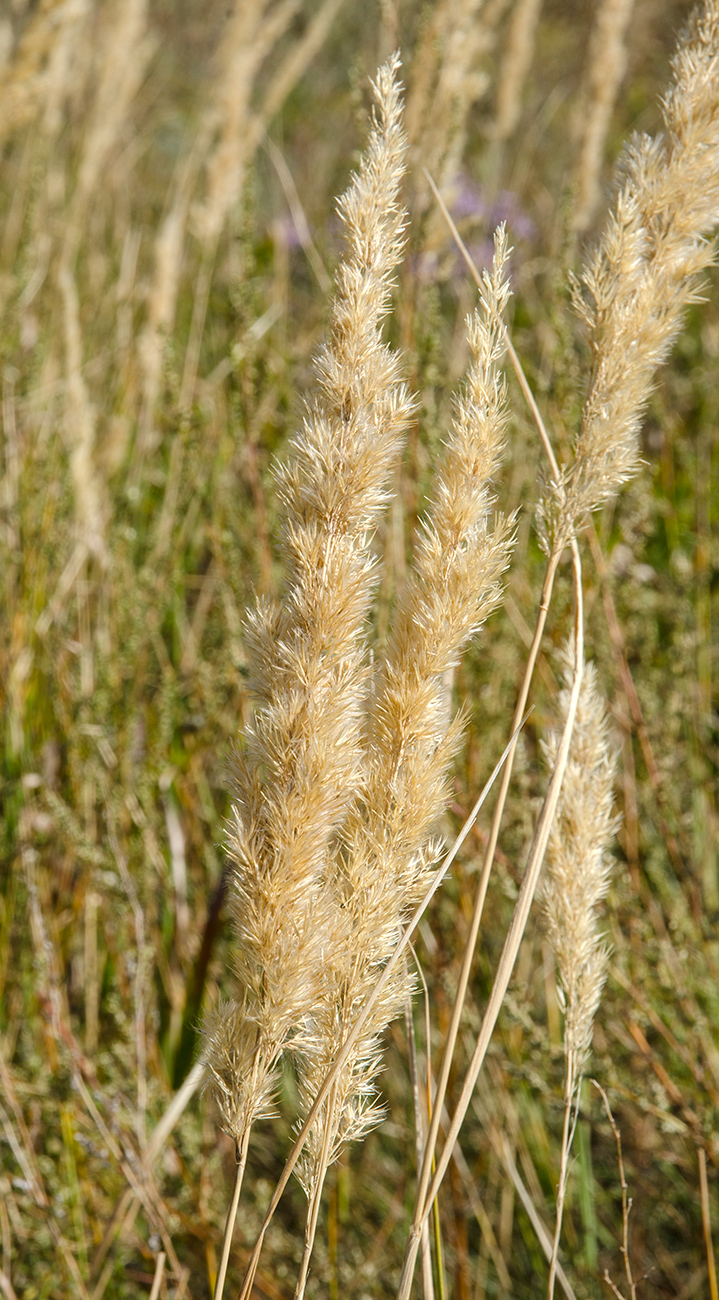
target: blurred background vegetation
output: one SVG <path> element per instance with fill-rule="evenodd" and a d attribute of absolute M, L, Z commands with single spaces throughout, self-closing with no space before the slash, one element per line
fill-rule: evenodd
<path fill-rule="evenodd" d="M 406 195 L 413 222 L 390 335 L 405 351 L 422 410 L 408 442 L 398 499 L 378 543 L 387 561 L 376 617 L 381 638 L 466 354 L 463 323 L 475 292 L 428 191 L 421 164 L 432 170 L 479 264 L 497 221 L 507 220 L 513 251 L 512 335 L 559 449 L 570 447 L 587 381 L 588 357 L 567 284 L 606 212 L 612 163 L 631 130 L 655 131 L 672 48 L 690 7 L 674 0 L 577 0 L 236 0 L 7 0 L 0 19 L 0 374 L 2 385 L 0 648 L 2 715 L 0 869 L 0 1289 L 11 1299 L 148 1295 L 160 1249 L 167 1255 L 161 1295 L 211 1296 L 234 1156 L 208 1101 L 196 1091 L 161 1150 L 150 1139 L 197 1057 L 199 1015 L 229 985 L 223 873 L 231 746 L 249 716 L 241 621 L 254 592 L 280 586 L 271 466 L 297 422 L 326 313 L 341 233 L 333 208 L 366 136 L 369 77 L 396 46 L 402 50 L 412 162 Z M 719 964 L 717 575 L 719 285 L 711 282 L 659 379 L 643 433 L 646 468 L 584 536 L 588 645 L 608 693 L 622 762 L 617 798 L 623 817 L 606 925 L 614 951 L 590 1068 L 608 1093 L 621 1136 L 630 1197 L 629 1250 L 638 1296 L 712 1296 L 700 1190 L 704 1164 L 715 1234 L 719 1231 Z M 532 1216 L 552 1227 L 562 1119 L 563 1052 L 553 959 L 536 918 L 525 941 L 488 1064 L 439 1204 L 447 1293 L 459 1300 L 543 1295 L 547 1268 Z M 414 1123 L 404 1024 L 396 1024 L 387 1043 L 387 1122 L 332 1172 L 308 1294 L 357 1299 L 394 1294 L 412 1202 Z M 520 510 L 519 541 L 505 600 L 457 675 L 471 719 L 446 830 L 459 823 L 504 746 L 543 566 L 532 525 L 540 452 L 520 394 L 510 378 L 513 413 L 500 506 Z M 623 1290 L 621 1183 L 614 1137 L 598 1091 L 585 1081 L 561 1259 L 578 1298 L 611 1295 L 604 1271 Z M 552 652 L 569 630 L 569 577 L 559 585 L 483 926 L 463 1049 L 470 1050 L 508 922 L 544 777 L 537 744 L 552 716 L 558 670 Z M 418 953 L 429 989 L 435 1052 L 449 1018 L 484 832 L 480 823 L 422 927 Z M 229 1278 L 235 1287 L 289 1142 L 294 1081 L 287 1075 L 279 1118 L 257 1128 Z M 303 1194 L 291 1186 L 270 1233 L 255 1292 L 269 1300 L 291 1296 L 302 1244 Z M 587 124 L 605 96 L 596 196 L 586 188 Z M 596 81 L 595 24 L 613 8 L 620 39 Z M 421 1052 L 425 1012 L 414 1008 Z"/>

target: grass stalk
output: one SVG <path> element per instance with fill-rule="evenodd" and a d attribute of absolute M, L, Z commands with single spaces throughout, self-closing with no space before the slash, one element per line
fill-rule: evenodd
<path fill-rule="evenodd" d="M 707 1261 L 707 1266 L 711 1300 L 719 1300 L 719 1292 L 711 1230 L 710 1202 L 706 1163 L 706 1154 L 703 1147 L 698 1147 L 698 1153 L 703 1229 L 704 1233 Z"/>
<path fill-rule="evenodd" d="M 548 1261 L 552 1258 L 552 1240 L 548 1231 L 537 1210 L 516 1166 L 506 1134 L 501 1143 L 496 1142 L 496 1148 L 501 1158 Z M 568 1300 L 576 1300 L 575 1294 L 559 1261 L 556 1269 L 558 1281 Z"/>
<path fill-rule="evenodd" d="M 421 1168 L 424 1148 L 424 1115 L 420 1087 L 420 1075 L 411 999 L 407 1000 L 405 1016 L 411 1084 L 415 1117 L 415 1143 L 417 1171 Z M 422 1251 L 421 1262 L 424 1300 L 434 1300 L 434 1289 L 429 1238 L 429 1234 L 426 1229 L 422 1238 Z M 423 1002 L 425 1009 L 425 1021 L 429 1027 L 428 989 L 413 946 L 412 952 L 423 990 Z M 430 1039 L 428 1031 L 426 1036 L 427 1052 L 427 1077 L 429 1094 L 430 1062 Z"/>
<path fill-rule="evenodd" d="M 249 1144 L 251 1128 L 248 1124 L 243 1134 L 240 1142 L 236 1149 L 236 1159 L 235 1176 L 232 1196 L 227 1216 L 221 1254 L 220 1262 L 213 1295 L 213 1300 L 222 1300 L 234 1230 L 238 1209 Z"/>
<path fill-rule="evenodd" d="M 637 1285 L 634 1279 L 629 1254 L 629 1218 L 632 1207 L 632 1199 L 629 1195 L 624 1167 L 621 1138 L 620 1132 L 613 1115 L 607 1094 L 603 1087 L 595 1080 L 591 1080 L 601 1095 L 607 1117 L 615 1139 L 620 1180 L 622 1201 L 622 1240 L 621 1251 L 623 1259 L 625 1275 L 629 1289 L 630 1300 L 637 1300 Z M 605 1269 L 604 1278 L 611 1287 L 616 1295 L 621 1295 Z"/>
<path fill-rule="evenodd" d="M 527 923 L 561 789 L 561 784 L 566 766 L 582 680 L 584 635 L 581 560 L 577 543 L 572 541 L 572 551 L 575 603 L 574 619 L 575 649 L 574 674 L 568 712 L 551 778 L 530 848 L 523 880 L 474 1052 L 435 1173 L 431 1176 L 432 1151 L 428 1140 L 412 1224 L 409 1234 L 397 1300 L 409 1300 L 422 1226 L 428 1215 L 446 1171 L 497 1021 Z M 435 1133 L 440 1127 L 435 1109 Z M 491 853 L 497 840 L 490 836 Z"/>
<path fill-rule="evenodd" d="M 433 1173 L 432 1160 L 438 1137 L 442 1110 L 445 1098 L 478 936 L 501 823 L 512 774 L 513 752 L 503 770 L 486 850 L 477 887 L 450 1024 L 447 1031 L 425 1151 L 425 1156 L 417 1189 L 417 1205 L 424 1204 Z M 513 722 L 515 733 L 524 714 L 535 665 L 544 632 L 556 573 L 560 557 L 554 554 L 547 567 L 535 630 L 518 697 Z"/>
<path fill-rule="evenodd" d="M 547 1288 L 547 1300 L 553 1300 L 557 1275 L 558 1257 L 561 1234 L 569 1168 L 569 1156 L 578 1117 L 578 1102 L 577 1081 L 574 1051 L 569 1051 L 565 1076 L 565 1092 L 563 1125 L 556 1207 L 555 1228 L 549 1265 L 549 1272 Z"/>
<path fill-rule="evenodd" d="M 294 1300 L 303 1300 L 316 1233 L 323 1190 L 330 1161 L 330 1144 L 333 1131 L 334 1113 L 336 1102 L 334 1087 L 329 1096 L 319 1163 L 316 1171 L 315 1178 L 308 1204 L 303 1253 L 296 1287 Z"/>
<path fill-rule="evenodd" d="M 434 1112 L 431 1120 L 417 1194 L 417 1207 L 424 1205 L 433 1172 L 432 1164 L 451 1067 L 469 982 L 480 925 L 501 824 L 512 775 L 513 753 L 503 771 L 474 903 L 450 1024 L 447 1032 L 436 1092 Z M 535 628 L 515 708 L 512 729 L 516 730 L 525 711 L 534 670 L 546 624 L 555 578 L 561 555 L 554 550 L 547 564 Z M 560 473 L 542 418 L 515 351 L 509 342 L 505 330 L 505 340 L 509 345 L 512 360 L 533 414 L 555 477 Z M 427 178 L 455 239 L 479 289 L 481 277 L 431 176 L 427 171 Z"/>
<path fill-rule="evenodd" d="M 151 1290 L 149 1300 L 158 1300 L 163 1282 L 166 1256 L 164 1252 L 160 1251 L 157 1256 L 155 1272 Z"/>

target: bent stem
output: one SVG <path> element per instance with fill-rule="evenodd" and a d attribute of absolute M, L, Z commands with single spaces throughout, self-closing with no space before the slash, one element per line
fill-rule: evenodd
<path fill-rule="evenodd" d="M 631 1300 L 637 1300 L 637 1285 L 633 1278 L 629 1255 L 629 1217 L 632 1207 L 632 1199 L 629 1195 L 625 1174 L 622 1151 L 621 1136 L 612 1112 L 606 1091 L 597 1080 L 593 1078 L 592 1082 L 599 1092 L 602 1098 L 607 1117 L 614 1135 L 617 1151 L 617 1159 L 620 1178 L 622 1199 L 622 1243 L 621 1250 Z M 604 1278 L 616 1293 L 617 1289 L 611 1281 L 605 1268 Z"/>
<path fill-rule="evenodd" d="M 213 1296 L 213 1300 L 222 1300 L 232 1241 L 238 1208 L 243 1178 L 247 1157 L 251 1128 L 248 1123 L 242 1136 L 240 1144 L 236 1148 L 236 1168 L 232 1199 L 228 1212 L 223 1241 L 222 1253 Z"/>
<path fill-rule="evenodd" d="M 525 872 L 474 1052 L 434 1175 L 431 1175 L 432 1149 L 427 1145 L 414 1216 L 408 1239 L 397 1300 L 408 1300 L 422 1231 L 445 1174 L 478 1078 L 495 1025 L 501 1009 L 527 923 L 564 777 L 582 681 L 584 648 L 583 599 L 581 580 L 581 559 L 577 543 L 574 538 L 571 543 L 573 567 L 575 610 L 574 624 L 575 642 L 574 674 L 567 716 L 551 778 L 529 851 Z M 439 1109 L 439 1093 L 435 1101 L 435 1122 Z M 434 1123 L 435 1134 L 439 1126 Z M 422 1198 L 421 1188 L 426 1189 Z"/>
<path fill-rule="evenodd" d="M 558 1262 L 558 1257 L 569 1168 L 569 1155 L 573 1141 L 579 1112 L 579 1091 L 581 1087 L 581 1078 L 577 1080 L 575 1053 L 571 1049 L 567 1056 L 567 1064 L 565 1080 L 565 1103 L 560 1165 L 557 1193 L 555 1229 L 549 1268 L 547 1291 L 547 1300 L 553 1300 Z"/>

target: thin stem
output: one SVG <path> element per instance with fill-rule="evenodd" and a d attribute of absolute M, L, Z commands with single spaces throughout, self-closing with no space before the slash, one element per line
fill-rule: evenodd
<path fill-rule="evenodd" d="M 438 1289 L 440 1300 L 446 1300 L 446 1286 L 442 1248 L 441 1228 L 439 1216 L 439 1205 L 438 1200 L 436 1197 L 432 1206 L 433 1228 L 435 1244 L 435 1249 L 437 1265 Z M 425 1223 L 423 1230 L 427 1227 Z"/>
<path fill-rule="evenodd" d="M 432 1207 L 433 1230 L 437 1268 L 438 1289 L 440 1300 L 446 1300 L 446 1285 L 442 1247 L 442 1240 L 438 1198 L 435 1197 Z M 428 1058 L 427 1081 L 427 1107 L 429 1121 L 433 1116 L 433 1093 L 431 1071 Z M 427 1228 L 426 1222 L 423 1227 L 423 1238 Z M 432 1165 L 432 1173 L 435 1169 L 434 1159 Z"/>
<path fill-rule="evenodd" d="M 555 477 L 555 486 L 559 486 L 560 471 L 545 424 L 507 329 L 499 316 L 497 322 L 503 337 L 504 343 L 526 400 L 530 408 L 543 444 L 544 449 Z M 424 172 L 458 247 L 477 286 L 481 291 L 484 282 L 428 169 L 424 168 Z"/>
<path fill-rule="evenodd" d="M 424 1146 L 424 1120 L 420 1087 L 420 1075 L 411 999 L 408 997 L 405 1007 L 405 1017 L 408 1047 L 408 1053 L 415 1119 L 415 1141 L 417 1172 L 421 1168 Z M 422 1276 L 424 1300 L 434 1300 L 434 1291 L 428 1230 L 425 1226 L 422 1237 Z M 419 976 L 423 986 L 423 998 L 425 1009 L 425 1021 L 428 1022 L 428 992 L 425 979 L 414 947 L 410 945 L 411 950 Z M 429 1037 L 427 1037 L 427 1078 L 430 1074 Z"/>
<path fill-rule="evenodd" d="M 226 1221 L 221 1258 L 214 1291 L 213 1300 L 222 1300 L 231 1247 L 249 1144 L 251 1126 L 247 1124 L 240 1143 L 236 1148 L 236 1166 L 235 1179 L 232 1198 Z"/>
<path fill-rule="evenodd" d="M 495 1141 L 494 1145 L 501 1157 L 548 1261 L 551 1259 L 552 1245 L 549 1234 L 533 1203 L 528 1191 L 521 1178 L 515 1163 L 507 1140 L 505 1136 L 502 1142 Z M 557 1263 L 557 1278 L 568 1300 L 576 1300 L 574 1292 L 560 1263 Z M 509 1293 L 509 1282 L 505 1288 Z"/>
<path fill-rule="evenodd" d="M 429 992 L 424 975 L 414 947 L 410 945 L 423 989 L 423 995 L 427 1057 L 425 1100 L 428 1121 L 431 1121 L 433 1110 L 433 1084 L 430 1047 L 431 1039 L 431 1024 L 429 1006 Z M 439 1203 L 436 1198 L 433 1207 L 433 1229 L 437 1267 L 438 1289 L 440 1300 L 446 1300 L 446 1283 L 442 1247 L 441 1226 L 439 1214 Z M 424 1270 L 426 1260 L 430 1261 L 430 1279 L 431 1277 L 431 1260 L 428 1225 L 424 1224 L 422 1236 L 422 1257 Z M 423 1150 L 421 1143 L 418 1148 L 418 1173 L 422 1166 Z M 414 1034 L 412 1025 L 412 1040 L 414 1043 Z M 426 1282 L 422 1281 L 426 1294 Z"/>
<path fill-rule="evenodd" d="M 719 1300 L 719 1287 L 717 1283 L 717 1278 L 711 1232 L 711 1226 L 709 1192 L 706 1165 L 706 1154 L 703 1147 L 699 1147 L 698 1152 L 702 1214 L 707 1260 L 707 1265 L 711 1300 Z"/>
<path fill-rule="evenodd" d="M 158 1300 L 163 1279 L 166 1259 L 165 1253 L 161 1250 L 157 1256 L 155 1272 L 151 1290 L 149 1300 Z"/>
<path fill-rule="evenodd" d="M 194 303 L 189 336 L 185 358 L 179 400 L 180 411 L 190 409 L 194 393 L 211 284 L 217 246 L 217 237 L 203 249 L 203 255 L 196 283 Z"/>
<path fill-rule="evenodd" d="M 354 1024 L 316 1096 L 295 1141 L 274 1191 L 251 1256 L 239 1300 L 248 1300 L 258 1266 L 265 1234 L 307 1139 L 311 1127 L 340 1070 L 349 1056 L 367 1021 L 375 1004 L 389 981 L 411 939 L 413 933 L 431 899 L 440 886 L 452 862 L 471 829 L 500 771 L 515 746 L 521 727 L 526 719 L 522 719 L 487 781 L 451 848 L 427 889 L 404 931 L 394 951 Z"/>
<path fill-rule="evenodd" d="M 553 1300 L 556 1280 L 559 1249 L 568 1176 L 569 1155 L 574 1135 L 578 1113 L 578 1103 L 573 1124 L 571 1121 L 575 1097 L 578 1101 L 575 1054 L 571 1048 L 567 1054 L 565 1081 L 565 1105 L 556 1208 L 555 1228 L 550 1261 L 547 1291 L 547 1300 Z"/>
<path fill-rule="evenodd" d="M 334 1124 L 336 1089 L 333 1087 L 328 1103 L 328 1111 L 325 1121 L 320 1159 L 308 1205 L 304 1247 L 300 1270 L 295 1291 L 295 1300 L 303 1300 L 311 1257 L 315 1239 L 322 1193 L 329 1164 L 330 1143 Z"/>
<path fill-rule="evenodd" d="M 513 754 L 504 769 L 477 889 L 450 1025 L 448 1030 L 439 1074 L 434 1112 L 430 1126 L 417 1195 L 417 1207 L 424 1202 L 432 1172 L 432 1160 L 437 1141 L 441 1116 L 469 980 L 495 852 L 513 769 Z M 557 550 L 550 556 L 545 576 L 535 630 L 516 706 L 512 727 L 513 731 L 523 716 L 545 626 L 555 578 L 561 552 Z M 558 479 L 559 469 L 544 423 L 516 353 L 502 324 L 505 342 L 538 427 L 539 433 L 554 474 Z M 426 171 L 427 178 L 456 241 L 478 286 L 482 286 L 482 280 L 430 174 Z"/>
<path fill-rule="evenodd" d="M 432 1152 L 428 1141 L 413 1220 L 408 1240 L 397 1300 L 408 1300 L 422 1228 L 444 1176 L 465 1115 L 469 1105 L 506 992 L 527 923 L 561 789 L 579 697 L 583 672 L 584 641 L 581 560 L 576 540 L 571 540 L 575 603 L 575 656 L 574 675 L 565 725 L 560 742 L 553 771 L 529 852 L 526 869 L 473 1056 L 434 1176 L 430 1180 Z M 435 1104 L 435 1122 L 439 1108 L 439 1089 Z M 490 836 L 491 853 L 495 850 Z"/>
<path fill-rule="evenodd" d="M 513 753 L 504 768 L 478 885 L 451 1019 L 447 1034 L 437 1085 L 434 1105 L 417 1194 L 417 1207 L 424 1203 L 432 1173 L 432 1159 L 436 1146 L 449 1077 L 468 985 L 502 818 L 512 774 Z M 512 727 L 514 732 L 525 711 L 531 681 L 545 627 L 555 576 L 559 561 L 559 553 L 551 557 L 546 572 L 536 627 L 517 701 Z"/>
<path fill-rule="evenodd" d="M 621 1251 L 624 1262 L 625 1274 L 629 1287 L 631 1300 L 637 1300 L 636 1286 L 633 1277 L 629 1255 L 629 1217 L 632 1207 L 632 1199 L 629 1195 L 625 1174 L 620 1133 L 612 1112 L 607 1093 L 595 1078 L 592 1082 L 602 1097 L 606 1113 L 615 1138 L 622 1197 L 622 1244 Z M 606 1269 L 604 1276 L 616 1292 L 616 1288 L 609 1278 Z"/>

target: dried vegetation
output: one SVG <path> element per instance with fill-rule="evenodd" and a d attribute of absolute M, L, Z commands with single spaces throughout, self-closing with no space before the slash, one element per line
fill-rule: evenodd
<path fill-rule="evenodd" d="M 0 543 L 1 821 L 0 838 L 0 1292 L 10 1300 L 41 1297 L 366 1296 L 677 1296 L 718 1295 L 719 919 L 716 636 L 719 311 L 711 242 L 719 217 L 719 8 L 647 0 L 609 0 L 568 10 L 548 0 L 390 0 L 375 7 L 332 0 L 241 0 L 186 9 L 160 0 L 13 0 L 0 22 Z M 486 805 L 466 816 L 503 753 Z"/>

